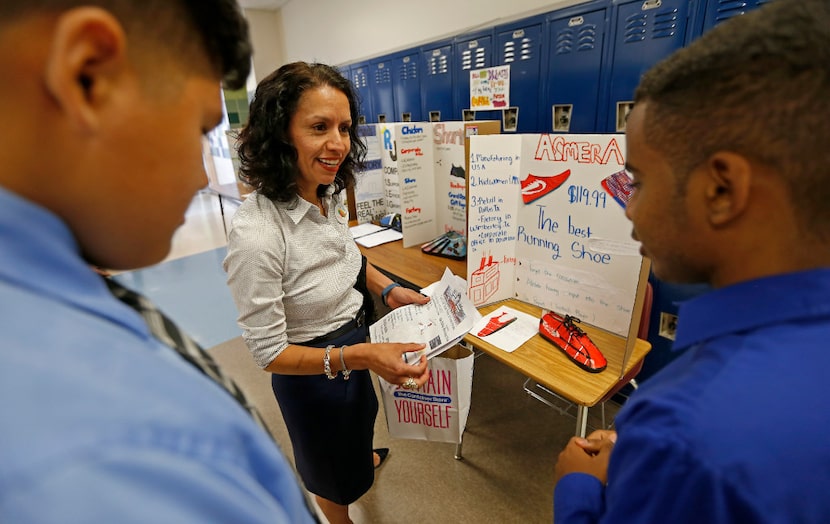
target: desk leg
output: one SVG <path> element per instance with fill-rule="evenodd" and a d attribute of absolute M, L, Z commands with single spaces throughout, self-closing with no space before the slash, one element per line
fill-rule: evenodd
<path fill-rule="evenodd" d="M 462 451 L 462 443 L 460 440 L 457 444 L 454 458 L 457 460 L 463 460 Z"/>
<path fill-rule="evenodd" d="M 577 406 L 576 429 L 576 434 L 579 436 L 585 438 L 587 430 L 588 408 L 587 406 Z"/>

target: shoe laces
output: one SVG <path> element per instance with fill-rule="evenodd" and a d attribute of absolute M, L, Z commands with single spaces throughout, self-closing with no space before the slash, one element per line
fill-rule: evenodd
<path fill-rule="evenodd" d="M 568 330 L 569 334 L 568 340 L 565 342 L 570 346 L 587 360 L 592 360 L 583 343 L 579 337 L 587 335 L 579 326 L 575 325 L 582 322 L 579 318 L 569 315 L 565 315 L 563 322 L 563 326 Z M 571 342 L 575 336 L 578 343 L 578 345 Z"/>
<path fill-rule="evenodd" d="M 579 327 L 575 324 L 582 322 L 579 318 L 569 315 L 565 315 L 563 322 L 563 326 L 568 330 L 571 336 L 582 336 L 586 333 Z"/>

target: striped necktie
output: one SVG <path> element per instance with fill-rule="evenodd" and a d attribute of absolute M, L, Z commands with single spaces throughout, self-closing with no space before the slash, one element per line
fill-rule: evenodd
<path fill-rule="evenodd" d="M 253 405 L 233 380 L 223 373 L 212 357 L 200 345 L 179 329 L 174 322 L 165 315 L 147 298 L 123 286 L 111 278 L 104 278 L 111 293 L 118 299 L 139 313 L 147 324 L 153 336 L 167 346 L 173 349 L 188 362 L 226 390 L 251 416 L 258 425 L 273 438 L 258 410 Z M 306 491 L 302 490 L 304 501 L 309 513 L 315 522 L 320 522 Z M 294 473 L 298 485 L 303 486 L 295 472 Z M 275 444 L 279 445 L 274 438 Z"/>
<path fill-rule="evenodd" d="M 234 381 L 224 374 L 210 354 L 203 349 L 200 345 L 183 332 L 147 298 L 123 286 L 113 279 L 105 278 L 109 290 L 118 299 L 139 313 L 147 324 L 153 336 L 167 346 L 175 350 L 181 357 L 222 387 L 237 401 L 266 432 L 268 431 L 263 419 L 256 407 L 251 403 Z"/>

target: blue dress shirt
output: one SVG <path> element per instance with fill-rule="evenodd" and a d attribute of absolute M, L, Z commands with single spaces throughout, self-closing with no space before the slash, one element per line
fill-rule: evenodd
<path fill-rule="evenodd" d="M 563 477 L 554 489 L 554 521 L 558 523 L 741 523 L 830 523 L 830 418 L 823 404 L 830 378 L 830 268 L 758 279 L 716 290 L 681 304 L 675 348 L 686 352 L 641 386 L 620 412 L 617 421 L 618 438 L 609 464 L 607 488 L 591 475 L 573 473 Z"/>
<path fill-rule="evenodd" d="M 228 393 L 151 336 L 140 316 L 110 295 L 102 279 L 87 267 L 68 228 L 55 215 L 0 188 L 0 421 L 0 523 L 144 523 L 148 522 L 193 523 L 218 522 L 236 523 L 313 522 L 293 471 L 277 447 Z"/>

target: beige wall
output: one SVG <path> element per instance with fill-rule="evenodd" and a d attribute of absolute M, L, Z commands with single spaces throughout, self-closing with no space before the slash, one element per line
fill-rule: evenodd
<path fill-rule="evenodd" d="M 253 64 L 255 79 L 257 83 L 285 62 L 283 34 L 282 27 L 282 14 L 280 10 L 275 11 L 252 9 L 247 9 L 245 14 L 250 26 L 251 36 L 254 49 Z"/>
<path fill-rule="evenodd" d="M 348 2 L 341 0 L 293 0 L 280 10 L 268 16 L 259 10 L 245 10 L 251 24 L 255 55 L 255 66 L 258 80 L 283 63 L 297 60 L 316 61 L 337 65 L 374 57 L 460 34 L 469 30 L 493 26 L 535 14 L 552 11 L 584 2 L 584 0 L 420 0 L 416 4 L 410 0 L 359 0 Z"/>

